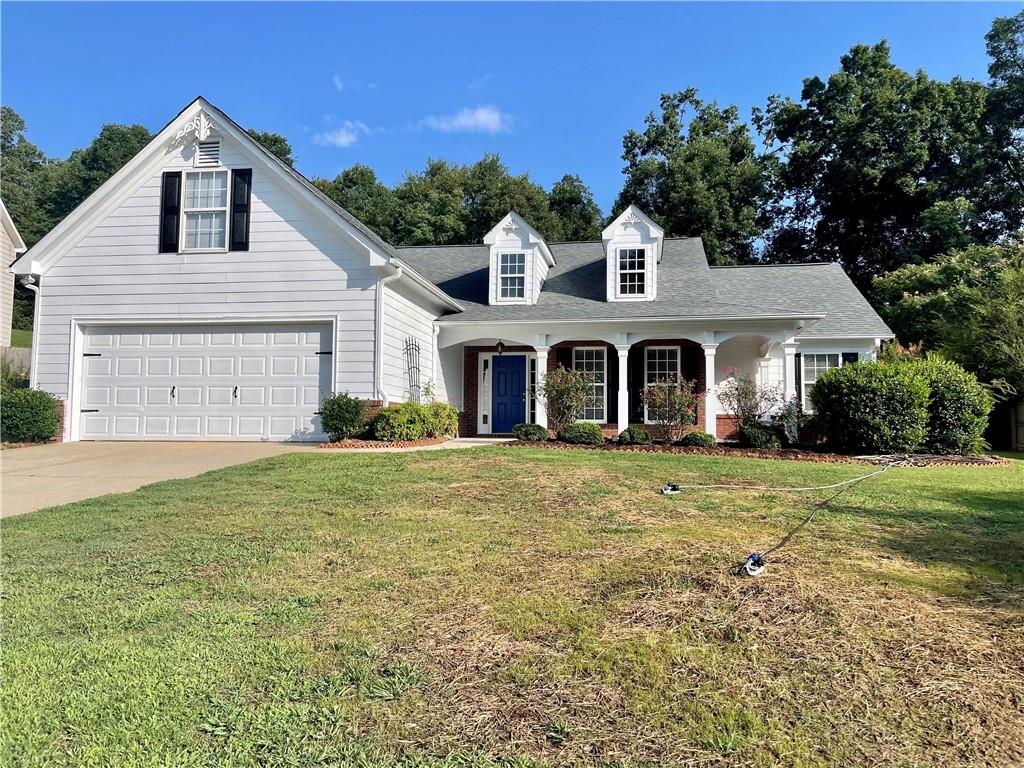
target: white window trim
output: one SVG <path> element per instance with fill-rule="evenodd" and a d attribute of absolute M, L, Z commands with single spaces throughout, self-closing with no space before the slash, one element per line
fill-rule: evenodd
<path fill-rule="evenodd" d="M 604 380 L 601 385 L 603 394 L 602 401 L 602 419 L 581 419 L 578 421 L 599 424 L 606 424 L 608 417 L 608 377 L 609 379 L 607 347 L 598 346 L 575 346 L 570 349 L 572 349 L 572 366 L 573 370 L 578 370 L 576 366 L 576 351 L 597 351 L 601 352 L 603 358 L 604 374 Z"/>
<path fill-rule="evenodd" d="M 671 350 L 676 352 L 676 359 L 677 377 L 682 381 L 682 347 L 674 345 L 652 345 L 643 347 L 644 353 L 644 379 L 642 383 L 642 393 L 649 385 L 649 359 L 647 354 L 649 350 Z M 651 424 L 646 403 L 644 403 L 644 424 Z"/>
<path fill-rule="evenodd" d="M 230 169 L 220 166 L 210 166 L 184 170 L 181 187 L 181 199 L 179 205 L 180 215 L 179 252 L 184 254 L 225 253 L 229 250 L 231 234 L 230 230 L 231 189 L 232 182 Z M 187 192 L 187 176 L 211 172 L 216 173 L 225 173 L 227 177 L 227 186 L 226 205 L 222 208 L 199 208 L 187 209 L 185 204 Z M 186 247 L 187 213 L 198 213 L 221 212 L 225 213 L 225 243 L 224 247 L 191 249 Z"/>
<path fill-rule="evenodd" d="M 650 248 L 646 245 L 626 245 L 615 247 L 615 294 L 617 299 L 629 300 L 634 299 L 648 299 L 649 289 L 648 261 Z M 643 270 L 626 270 L 621 268 L 621 253 L 628 250 L 643 251 L 644 265 Z M 623 293 L 621 289 L 621 278 L 623 274 L 640 274 L 643 278 L 644 291 L 640 293 Z"/>
<path fill-rule="evenodd" d="M 846 352 L 840 351 L 814 351 L 812 352 L 802 352 L 800 362 L 800 376 L 801 396 L 800 400 L 804 411 L 808 413 L 813 412 L 813 408 L 810 402 L 809 393 L 809 388 L 806 373 L 806 363 L 808 357 L 834 355 L 838 356 L 838 363 L 835 367 L 841 367 L 844 365 L 843 356 Z M 848 350 L 849 353 L 854 350 Z M 830 370 L 830 367 L 824 370 Z M 814 381 L 809 383 L 813 385 Z"/>
<path fill-rule="evenodd" d="M 495 298 L 497 304 L 528 304 L 529 279 L 531 252 L 526 249 L 519 250 L 511 249 L 498 251 L 495 258 Z M 503 297 L 501 283 L 502 277 L 501 264 L 502 256 L 509 255 L 519 255 L 523 255 L 523 272 L 521 276 L 523 280 L 523 297 Z M 520 277 L 520 275 L 507 275 L 507 277 Z"/>

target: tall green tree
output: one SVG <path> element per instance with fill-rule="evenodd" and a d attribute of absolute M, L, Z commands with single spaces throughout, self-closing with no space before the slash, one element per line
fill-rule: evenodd
<path fill-rule="evenodd" d="M 510 211 L 514 210 L 547 239 L 552 241 L 563 239 L 559 219 L 551 213 L 547 193 L 543 187 L 531 181 L 528 174 L 512 175 L 498 155 L 486 155 L 466 169 L 463 204 L 464 230 L 466 242 L 481 242 L 484 236 Z"/>
<path fill-rule="evenodd" d="M 560 221 L 561 238 L 570 241 L 594 240 L 600 238 L 602 218 L 600 209 L 594 200 L 592 192 L 583 182 L 579 176 L 566 174 L 552 186 L 549 196 L 549 206 L 551 213 Z"/>
<path fill-rule="evenodd" d="M 661 224 L 669 236 L 702 236 L 711 263 L 722 264 L 751 262 L 755 255 L 755 241 L 762 233 L 766 222 L 761 214 L 767 188 L 767 167 L 758 155 L 748 126 L 739 119 L 738 111 L 734 106 L 720 107 L 714 102 L 705 102 L 698 98 L 697 91 L 691 88 L 680 92 L 662 94 L 661 115 L 648 114 L 643 132 L 630 130 L 623 139 L 626 182 L 615 203 L 612 215 L 616 215 L 632 202 Z"/>
<path fill-rule="evenodd" d="M 55 223 L 61 220 L 120 169 L 150 142 L 152 135 L 146 127 L 139 125 L 106 124 L 87 148 L 74 150 L 70 157 L 61 164 L 55 178 L 55 187 L 50 204 Z"/>
<path fill-rule="evenodd" d="M 59 163 L 46 158 L 43 152 L 25 137 L 26 126 L 24 120 L 10 106 L 3 106 L 0 110 L 0 194 L 26 243 L 30 247 L 49 231 L 56 222 L 52 213 L 53 177 Z"/>
<path fill-rule="evenodd" d="M 313 183 L 332 199 L 367 225 L 387 241 L 396 243 L 395 230 L 395 220 L 397 209 L 395 194 L 391 189 L 378 180 L 373 169 L 366 165 L 357 164 L 341 172 L 332 180 L 314 178 Z"/>
<path fill-rule="evenodd" d="M 440 160 L 429 159 L 423 171 L 409 174 L 394 190 L 398 211 L 394 232 L 396 244 L 406 245 L 467 243 L 463 207 L 467 172 L 466 167 Z"/>
<path fill-rule="evenodd" d="M 289 166 L 294 166 L 295 160 L 292 147 L 286 137 L 278 133 L 265 131 L 261 131 L 254 129 L 248 129 L 247 133 L 254 139 Z"/>
<path fill-rule="evenodd" d="M 840 59 L 840 69 L 827 78 L 806 78 L 799 100 L 772 96 L 765 111 L 755 111 L 755 121 L 779 162 L 772 189 L 774 226 L 767 239 L 765 257 L 771 261 L 838 260 L 860 287 L 867 289 L 873 276 L 925 259 L 963 242 L 935 240 L 945 230 L 985 243 L 996 236 L 979 207 L 975 193 L 985 182 L 988 159 L 984 125 L 986 86 L 958 79 L 947 83 L 931 80 L 923 71 L 912 75 L 893 65 L 887 43 L 855 46 Z M 952 214 L 961 217 L 958 231 L 936 226 Z M 970 201 L 970 210 L 949 208 L 961 197 Z"/>

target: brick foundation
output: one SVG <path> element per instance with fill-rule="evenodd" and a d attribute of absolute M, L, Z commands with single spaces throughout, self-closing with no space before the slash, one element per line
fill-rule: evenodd
<path fill-rule="evenodd" d="M 58 429 L 56 434 L 49 442 L 59 443 L 64 441 L 65 427 L 65 400 L 61 399 L 58 402 Z"/>

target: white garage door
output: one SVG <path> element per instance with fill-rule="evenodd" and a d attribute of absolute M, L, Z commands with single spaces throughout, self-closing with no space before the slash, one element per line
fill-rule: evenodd
<path fill-rule="evenodd" d="M 323 440 L 316 410 L 331 388 L 331 334 L 329 325 L 299 324 L 97 327 L 85 330 L 80 435 L 81 439 L 146 440 Z"/>

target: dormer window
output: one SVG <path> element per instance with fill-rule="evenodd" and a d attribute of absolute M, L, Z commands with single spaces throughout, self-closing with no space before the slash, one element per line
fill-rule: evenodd
<path fill-rule="evenodd" d="M 521 299 L 525 298 L 526 280 L 526 254 L 521 252 L 499 254 L 499 264 L 500 298 L 508 300 Z"/>
<path fill-rule="evenodd" d="M 642 297 L 646 295 L 646 248 L 623 248 L 618 251 L 618 283 L 620 296 Z"/>

